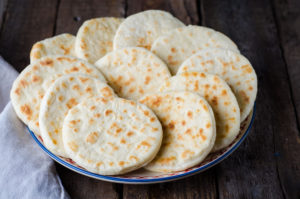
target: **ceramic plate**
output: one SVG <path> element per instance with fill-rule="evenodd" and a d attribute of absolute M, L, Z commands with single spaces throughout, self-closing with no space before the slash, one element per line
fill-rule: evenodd
<path fill-rule="evenodd" d="M 71 159 L 57 156 L 49 151 L 43 144 L 42 137 L 35 135 L 28 127 L 28 130 L 34 139 L 43 150 L 53 159 L 57 162 L 66 167 L 78 173 L 100 180 L 118 183 L 135 184 L 143 184 L 158 183 L 176 180 L 190 176 L 194 175 L 207 169 L 219 163 L 229 156 L 234 150 L 236 150 L 248 134 L 251 128 L 254 119 L 255 113 L 255 105 L 253 110 L 243 123 L 241 125 L 240 133 L 232 144 L 226 148 L 220 151 L 211 154 L 200 164 L 191 168 L 182 171 L 167 173 L 161 173 L 148 171 L 144 169 L 140 169 L 123 175 L 117 176 L 105 176 L 90 172 L 79 166 Z"/>

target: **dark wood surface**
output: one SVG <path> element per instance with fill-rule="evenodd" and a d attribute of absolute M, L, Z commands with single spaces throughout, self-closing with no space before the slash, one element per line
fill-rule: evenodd
<path fill-rule="evenodd" d="M 257 73 L 259 88 L 257 102 L 257 111 L 253 129 L 243 144 L 227 159 L 218 165 L 200 174 L 174 182 L 150 185 L 126 185 L 109 183 L 95 180 L 75 173 L 57 164 L 57 170 L 66 189 L 72 198 L 217 198 L 285 198 L 300 199 L 300 135 L 299 131 L 300 115 L 300 0 L 294 0 L 183 0 L 154 0 L 150 1 L 130 0 L 14 0 L 0 0 L 0 54 L 20 72 L 28 65 L 30 48 L 34 42 L 64 32 L 75 34 L 84 20 L 95 17 L 109 16 L 124 17 L 143 10 L 152 9 L 160 9 L 168 11 L 187 24 L 196 24 L 211 27 L 226 34 L 236 42 L 242 52 L 251 62 Z"/>

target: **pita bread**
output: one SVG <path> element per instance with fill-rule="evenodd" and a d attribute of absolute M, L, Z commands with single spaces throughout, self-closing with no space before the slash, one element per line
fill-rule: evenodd
<path fill-rule="evenodd" d="M 248 116 L 251 111 L 255 101 L 257 92 L 257 78 L 254 70 L 250 62 L 242 55 L 229 50 L 214 48 L 209 48 L 200 51 L 183 62 L 177 73 L 178 74 L 188 71 L 194 71 L 205 72 L 218 75 L 224 79 L 228 84 L 231 88 L 236 97 L 239 104 L 241 115 L 241 122 Z"/>
<path fill-rule="evenodd" d="M 107 80 L 111 86 L 119 96 L 125 98 L 135 100 L 139 99 L 142 96 L 147 93 L 155 92 L 162 83 L 171 76 L 166 65 L 158 58 L 154 54 L 147 50 L 143 48 L 135 47 L 130 47 L 114 51 L 108 54 L 104 57 L 95 63 L 97 67 L 104 75 Z"/>
<path fill-rule="evenodd" d="M 49 38 L 45 39 L 34 44 L 31 50 L 30 55 L 30 62 L 32 63 L 37 60 L 45 56 L 52 55 L 66 55 L 75 56 L 74 46 L 75 42 L 75 36 L 71 35 L 72 34 L 64 33 L 66 34 L 62 34 Z"/>
<path fill-rule="evenodd" d="M 130 16 L 125 19 L 118 29 L 114 38 L 114 50 L 123 48 L 128 47 L 143 47 L 150 50 L 154 40 L 163 34 L 172 29 L 184 26 L 184 24 L 176 18 L 169 13 L 164 11 L 156 10 L 146 10 L 148 11 L 141 12 Z"/>
<path fill-rule="evenodd" d="M 213 112 L 208 103 L 200 96 L 191 92 L 168 92 L 166 93 L 159 93 L 147 95 L 141 99 L 139 101 L 151 108 L 161 121 L 164 131 L 162 146 L 154 160 L 148 164 L 145 168 L 152 171 L 167 172 L 183 170 L 199 164 L 210 152 L 214 144 L 216 135 L 216 130 L 214 116 Z"/>
<path fill-rule="evenodd" d="M 76 37 L 75 48 L 76 55 L 80 58 L 90 62 L 90 63 L 94 63 L 103 56 L 107 53 L 112 51 L 113 47 L 113 40 L 116 31 L 120 24 L 124 19 L 122 18 L 106 17 L 104 18 L 98 18 L 87 20 L 83 24 L 79 29 Z"/>
<path fill-rule="evenodd" d="M 39 122 L 40 132 L 44 143 L 47 148 L 52 152 L 57 155 L 67 157 L 64 148 L 62 138 L 62 132 L 63 122 L 65 117 L 70 109 L 85 99 L 96 96 L 98 96 L 108 99 L 113 98 L 115 95 L 112 89 L 108 85 L 104 83 L 100 80 L 87 75 L 77 74 L 71 74 L 69 75 L 65 75 L 57 79 L 50 87 L 45 94 L 42 100 L 40 108 L 39 117 Z"/>
<path fill-rule="evenodd" d="M 200 50 L 208 47 L 212 47 L 228 49 L 240 53 L 237 47 L 233 41 L 223 34 L 212 29 L 206 27 L 200 26 L 194 26 L 190 25 L 188 26 L 179 28 L 171 30 L 167 33 L 157 38 L 153 44 L 151 50 L 154 54 L 158 55 L 168 66 L 172 74 L 176 74 L 178 68 L 182 62 L 195 53 Z"/>
<path fill-rule="evenodd" d="M 165 82 L 159 90 L 163 92 L 170 91 L 191 91 L 195 92 L 206 99 L 211 106 L 213 110 L 216 121 L 217 131 L 217 135 L 215 145 L 212 151 L 216 151 L 226 147 L 235 139 L 239 132 L 240 128 L 240 112 L 238 104 L 236 99 L 230 88 L 223 79 L 217 76 L 198 72 L 187 72 L 174 76 Z"/>
<path fill-rule="evenodd" d="M 46 91 L 57 78 L 63 75 L 73 73 L 80 73 L 90 75 L 103 81 L 105 80 L 101 73 L 92 65 L 82 60 L 80 60 L 74 57 L 66 56 L 46 56 L 35 62 L 26 67 L 17 78 L 14 82 L 11 91 L 10 95 L 13 107 L 16 113 L 21 120 L 35 133 L 39 135 L 39 116 L 40 104 L 43 97 Z"/>
<path fill-rule="evenodd" d="M 145 106 L 136 102 L 120 98 L 113 98 L 109 100 L 102 98 L 93 98 L 83 102 L 71 109 L 65 119 L 63 127 L 63 140 L 66 151 L 71 158 L 79 165 L 93 172 L 104 175 L 112 175 L 123 174 L 141 167 L 151 161 L 157 153 L 160 147 L 162 138 L 162 129 L 159 121 L 151 110 Z"/>

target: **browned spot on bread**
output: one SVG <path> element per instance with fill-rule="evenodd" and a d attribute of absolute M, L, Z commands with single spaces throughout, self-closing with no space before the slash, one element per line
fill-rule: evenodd
<path fill-rule="evenodd" d="M 92 88 L 90 87 L 88 87 L 84 90 L 87 92 L 91 92 L 92 90 Z"/>
<path fill-rule="evenodd" d="M 147 85 L 147 83 L 148 85 L 151 79 L 151 77 L 150 76 L 146 76 L 144 83 Z"/>
<path fill-rule="evenodd" d="M 220 79 L 216 76 L 212 79 L 217 83 L 221 82 L 220 81 Z"/>
<path fill-rule="evenodd" d="M 52 60 L 48 58 L 42 61 L 40 61 L 40 64 L 43 66 L 50 66 L 50 68 L 53 64 L 53 60 Z"/>
<path fill-rule="evenodd" d="M 208 122 L 206 125 L 206 128 L 210 128 L 211 126 L 210 122 L 209 124 Z"/>
<path fill-rule="evenodd" d="M 151 143 L 150 145 L 147 141 L 143 141 L 138 145 L 137 149 L 141 148 L 143 146 L 147 147 L 151 147 Z"/>
<path fill-rule="evenodd" d="M 225 127 L 225 132 L 228 133 L 230 128 L 228 124 L 226 124 Z"/>
<path fill-rule="evenodd" d="M 82 83 L 86 83 L 84 82 L 88 81 L 89 78 L 85 78 L 81 77 L 79 78 Z"/>
<path fill-rule="evenodd" d="M 61 103 L 64 99 L 64 96 L 59 96 L 58 99 Z"/>
<path fill-rule="evenodd" d="M 124 166 L 125 162 L 124 161 L 120 161 L 119 164 L 120 166 Z"/>
<path fill-rule="evenodd" d="M 193 115 L 192 111 L 188 111 L 187 114 L 190 119 L 191 117 L 192 119 Z"/>
<path fill-rule="evenodd" d="M 175 124 L 174 121 L 172 121 L 168 124 L 168 128 L 171 130 L 173 130 L 175 128 Z"/>
<path fill-rule="evenodd" d="M 188 157 L 189 156 L 191 156 L 195 153 L 191 151 L 187 149 L 188 150 L 185 150 L 182 154 L 182 158 L 184 158 L 184 159 Z"/>
<path fill-rule="evenodd" d="M 96 113 L 94 116 L 97 118 L 98 118 L 102 115 L 100 113 Z"/>
<path fill-rule="evenodd" d="M 211 103 L 214 105 L 218 105 L 218 97 L 217 96 L 213 96 L 211 100 Z"/>
<path fill-rule="evenodd" d="M 250 85 L 248 89 L 251 91 L 253 90 L 253 87 L 251 86 Z"/>
<path fill-rule="evenodd" d="M 91 143 L 89 144 L 94 144 L 97 140 L 99 136 L 97 132 L 93 132 L 89 134 L 86 138 L 86 142 Z"/>
<path fill-rule="evenodd" d="M 181 122 L 183 126 L 186 124 L 186 121 L 184 120 Z"/>
<path fill-rule="evenodd" d="M 57 143 L 56 139 L 52 139 L 53 144 L 57 145 Z"/>
<path fill-rule="evenodd" d="M 132 156 L 129 157 L 130 160 L 134 160 L 133 159 L 137 161 L 139 160 L 138 157 L 132 155 Z"/>
<path fill-rule="evenodd" d="M 206 137 L 203 133 L 203 129 L 201 128 L 200 127 L 199 134 L 201 136 L 202 140 L 206 140 Z"/>
<path fill-rule="evenodd" d="M 120 142 L 123 144 L 127 143 L 126 142 L 126 141 L 123 137 Z"/>
<path fill-rule="evenodd" d="M 39 126 L 39 122 L 36 122 L 35 124 L 38 128 Z"/>
<path fill-rule="evenodd" d="M 155 117 L 151 117 L 150 120 L 150 122 L 153 122 L 157 119 Z"/>
<path fill-rule="evenodd" d="M 120 148 L 114 144 L 110 142 L 107 143 L 112 147 L 113 150 L 118 150 Z"/>
<path fill-rule="evenodd" d="M 89 120 L 89 124 L 91 124 L 95 121 L 92 119 L 91 119 Z"/>
<path fill-rule="evenodd" d="M 240 67 L 247 73 L 251 73 L 252 71 L 252 70 L 251 66 L 247 64 L 248 65 L 244 65 Z"/>
<path fill-rule="evenodd" d="M 70 142 L 67 144 L 72 151 L 75 152 L 78 150 L 78 145 L 74 142 Z"/>
<path fill-rule="evenodd" d="M 97 161 L 96 166 L 99 167 L 104 164 L 103 163 L 103 162 L 98 162 Z"/>
<path fill-rule="evenodd" d="M 73 72 L 78 72 L 79 70 L 79 68 L 75 66 L 71 68 L 70 71 Z"/>
<path fill-rule="evenodd" d="M 127 134 L 128 137 L 132 136 L 134 133 L 131 131 L 130 130 Z"/>
<path fill-rule="evenodd" d="M 28 87 L 28 82 L 25 80 L 21 80 L 20 83 L 20 85 L 24 87 L 24 89 L 27 85 Z"/>
<path fill-rule="evenodd" d="M 149 116 L 150 112 L 147 110 L 143 111 L 143 112 L 145 116 Z"/>
<path fill-rule="evenodd" d="M 65 82 L 61 82 L 63 83 L 61 84 L 63 88 L 67 88 L 67 86 Z"/>
<path fill-rule="evenodd" d="M 23 113 L 29 117 L 32 115 L 32 111 L 29 105 L 25 104 L 24 105 L 20 107 L 22 113 Z"/>
<path fill-rule="evenodd" d="M 162 97 L 158 96 L 160 97 L 156 97 L 158 98 L 153 99 L 151 103 L 152 103 L 152 105 L 157 107 L 158 105 L 159 107 L 162 101 Z"/>
<path fill-rule="evenodd" d="M 240 91 L 240 94 L 247 103 L 249 103 L 250 99 L 245 92 L 246 91 L 241 90 L 243 91 Z"/>
<path fill-rule="evenodd" d="M 157 160 L 158 163 L 163 164 L 168 164 L 177 159 L 176 158 L 175 156 L 170 156 L 172 157 L 168 157 L 164 158 L 162 157 Z"/>
<path fill-rule="evenodd" d="M 66 106 L 70 109 L 74 106 L 78 104 L 78 103 L 75 98 L 70 98 L 72 99 L 68 100 L 68 103 L 67 101 Z"/>
<path fill-rule="evenodd" d="M 39 76 L 33 75 L 32 78 L 32 82 L 37 82 L 41 81 L 41 78 Z"/>
<path fill-rule="evenodd" d="M 113 94 L 110 88 L 106 87 L 105 87 L 101 89 L 101 91 L 105 97 L 109 97 L 113 95 Z"/>
<path fill-rule="evenodd" d="M 79 85 L 75 85 L 71 88 L 74 90 L 79 90 L 80 88 L 80 86 Z"/>
<path fill-rule="evenodd" d="M 90 107 L 90 110 L 95 110 L 96 109 L 96 105 L 95 107 L 94 105 Z"/>
<path fill-rule="evenodd" d="M 113 111 L 109 109 L 105 111 L 105 116 L 107 116 L 113 112 Z"/>
<path fill-rule="evenodd" d="M 123 129 L 122 128 L 118 128 L 116 131 L 116 133 L 118 133 L 122 132 Z"/>
<path fill-rule="evenodd" d="M 16 89 L 15 89 L 14 93 L 18 95 L 20 95 L 20 89 L 18 88 Z"/>
<path fill-rule="evenodd" d="M 115 164 L 112 162 L 110 162 L 109 165 L 112 166 Z"/>
<path fill-rule="evenodd" d="M 188 129 L 183 133 L 191 135 L 192 130 L 190 128 Z"/>

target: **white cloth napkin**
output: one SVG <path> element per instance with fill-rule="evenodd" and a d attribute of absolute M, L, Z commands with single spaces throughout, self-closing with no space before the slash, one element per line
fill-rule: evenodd
<path fill-rule="evenodd" d="M 7 63 L 0 57 L 0 139 L 0 198 L 15 198 L 30 199 L 37 198 L 41 199 L 45 198 L 53 199 L 67 199 L 69 196 L 63 187 L 59 177 L 56 172 L 54 163 L 39 147 L 31 137 L 25 126 L 17 117 L 9 100 L 9 92 L 14 79 L 18 76 L 17 72 Z M 5 106 L 4 111 L 1 110 Z"/>

